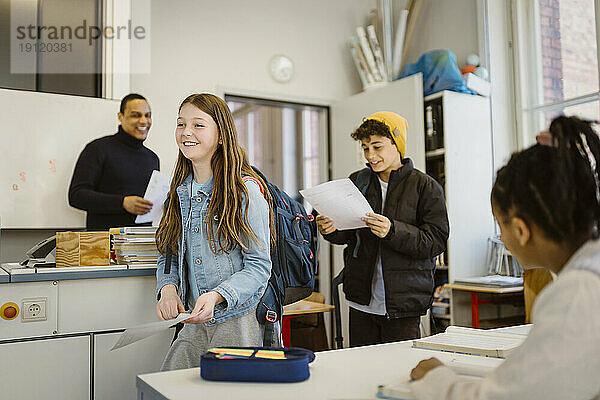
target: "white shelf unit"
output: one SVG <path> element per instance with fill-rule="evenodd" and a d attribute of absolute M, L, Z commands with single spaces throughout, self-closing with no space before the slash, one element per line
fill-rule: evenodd
<path fill-rule="evenodd" d="M 493 182 L 493 170 L 490 109 L 489 98 L 448 91 L 444 91 L 424 98 L 424 110 L 431 102 L 441 104 L 442 115 L 437 124 L 437 130 L 441 127 L 443 139 L 437 148 L 426 151 L 426 165 L 430 167 L 437 162 L 439 170 L 443 171 L 445 183 L 444 188 L 450 225 L 450 236 L 448 242 L 447 273 L 449 282 L 464 277 L 485 275 L 487 239 L 494 234 L 495 230 L 490 201 L 490 195 Z M 453 293 L 450 300 L 451 325 L 470 325 L 470 305 L 463 296 L 457 296 Z M 438 273 L 446 273 L 442 268 Z M 436 174 L 428 170 L 431 176 Z M 424 133 L 426 141 L 428 132 Z"/>

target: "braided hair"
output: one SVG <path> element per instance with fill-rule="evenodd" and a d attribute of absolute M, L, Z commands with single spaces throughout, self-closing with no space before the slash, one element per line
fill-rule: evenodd
<path fill-rule="evenodd" d="M 599 191 L 600 141 L 590 122 L 576 117 L 561 116 L 553 120 L 550 126 L 554 146 L 535 145 L 523 151 L 513 154 L 508 164 L 499 170 L 492 191 L 492 200 L 495 208 L 505 215 L 511 214 L 539 227 L 548 238 L 558 243 L 585 241 L 593 237 L 597 237 L 600 224 L 600 195 Z"/>

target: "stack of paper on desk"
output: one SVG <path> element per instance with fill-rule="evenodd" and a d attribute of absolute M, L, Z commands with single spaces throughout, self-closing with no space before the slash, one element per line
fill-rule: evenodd
<path fill-rule="evenodd" d="M 488 275 L 490 276 L 474 277 L 460 278 L 455 280 L 454 283 L 461 284 L 466 284 L 491 287 L 508 287 L 523 286 L 523 277 L 517 277 L 498 275 Z"/>
<path fill-rule="evenodd" d="M 524 341 L 527 335 L 460 327 L 450 326 L 442 333 L 413 341 L 413 347 L 427 349 L 461 353 L 484 356 L 504 358 Z"/>

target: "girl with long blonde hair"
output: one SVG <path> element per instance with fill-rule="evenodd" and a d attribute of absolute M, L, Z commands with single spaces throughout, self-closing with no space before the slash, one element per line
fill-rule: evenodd
<path fill-rule="evenodd" d="M 156 235 L 157 246 L 160 252 L 157 271 L 157 315 L 162 320 L 172 319 L 187 309 L 197 316 L 184 321 L 184 326 L 173 343 L 163 363 L 163 371 L 199 366 L 201 354 L 212 347 L 229 346 L 261 346 L 261 333 L 255 314 L 255 310 L 267 284 L 271 271 L 270 246 L 274 235 L 270 197 L 264 181 L 251 168 L 244 150 L 239 144 L 231 112 L 223 100 L 211 94 L 194 94 L 187 97 L 180 106 L 175 135 L 179 153 L 165 211 Z"/>

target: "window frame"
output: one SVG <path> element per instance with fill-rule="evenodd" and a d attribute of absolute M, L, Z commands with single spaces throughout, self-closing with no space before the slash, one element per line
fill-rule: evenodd
<path fill-rule="evenodd" d="M 546 112 L 561 110 L 567 107 L 599 101 L 600 103 L 600 88 L 594 92 L 574 97 L 567 97 L 560 101 L 544 103 L 543 76 L 539 5 L 537 0 L 511 0 L 513 40 L 515 111 L 517 127 L 517 149 L 523 149 L 535 143 L 535 136 L 542 127 L 538 120 L 539 116 Z M 594 0 L 594 7 L 598 68 L 597 72 L 600 78 L 600 0 Z"/>

